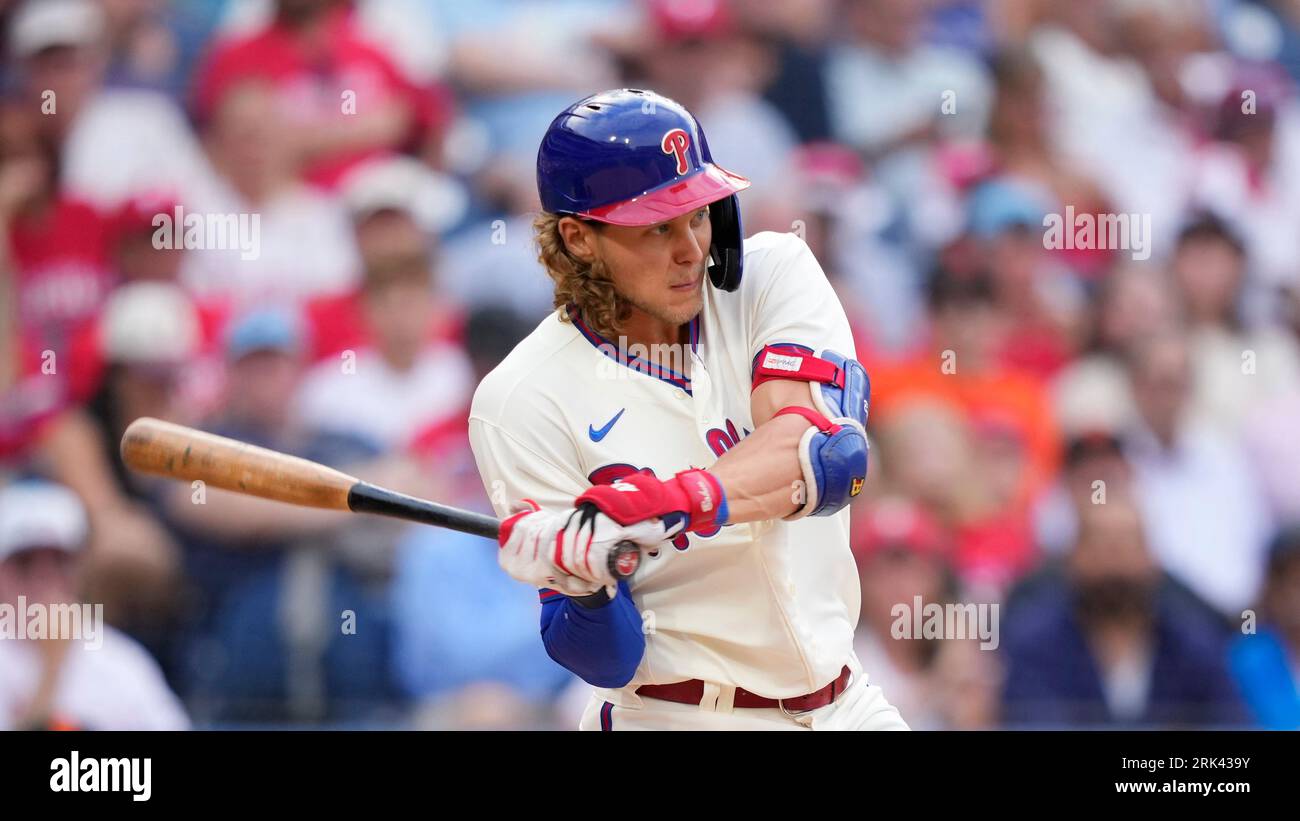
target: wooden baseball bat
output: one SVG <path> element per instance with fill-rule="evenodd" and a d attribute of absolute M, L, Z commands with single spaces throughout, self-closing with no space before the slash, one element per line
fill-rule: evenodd
<path fill-rule="evenodd" d="M 500 522 L 493 517 L 402 494 L 370 484 L 319 463 L 154 418 L 142 417 L 129 424 L 119 445 L 124 463 L 134 471 L 182 481 L 200 481 L 212 486 L 247 495 L 306 507 L 375 514 L 437 526 L 497 540 Z M 633 542 L 622 542 L 609 554 L 609 569 L 616 578 L 630 577 L 639 564 L 640 550 Z"/>

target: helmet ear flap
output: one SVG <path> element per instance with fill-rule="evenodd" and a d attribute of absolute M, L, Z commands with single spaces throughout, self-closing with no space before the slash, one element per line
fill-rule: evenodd
<path fill-rule="evenodd" d="M 712 263 L 707 270 L 713 285 L 723 291 L 735 291 L 739 286 L 742 275 L 743 250 L 742 245 L 743 236 L 738 198 L 734 194 L 709 205 L 712 240 L 710 251 Z"/>

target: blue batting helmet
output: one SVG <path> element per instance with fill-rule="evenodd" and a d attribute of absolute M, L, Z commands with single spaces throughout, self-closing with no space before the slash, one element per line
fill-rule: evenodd
<path fill-rule="evenodd" d="M 748 180 L 713 163 L 703 131 L 694 117 L 679 103 L 650 91 L 622 89 L 598 93 L 572 104 L 554 119 L 542 140 L 537 159 L 537 183 L 542 206 L 547 212 L 570 215 L 616 225 L 646 225 L 668 220 L 708 205 L 713 231 L 709 272 L 712 283 L 723 290 L 735 290 L 741 280 L 742 234 L 737 193 L 750 185 Z"/>

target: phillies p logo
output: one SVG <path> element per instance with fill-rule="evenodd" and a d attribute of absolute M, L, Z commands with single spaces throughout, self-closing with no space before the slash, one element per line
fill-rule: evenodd
<path fill-rule="evenodd" d="M 680 175 L 686 173 L 689 169 L 687 158 L 687 152 L 690 146 L 690 138 L 686 131 L 680 128 L 674 128 L 665 133 L 661 141 L 661 149 L 666 154 L 675 155 L 677 162 L 676 174 Z"/>

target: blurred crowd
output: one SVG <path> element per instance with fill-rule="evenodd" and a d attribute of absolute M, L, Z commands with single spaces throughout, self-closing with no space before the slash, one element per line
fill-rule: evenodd
<path fill-rule="evenodd" d="M 715 159 L 755 183 L 741 198 L 746 232 L 793 231 L 807 240 L 841 297 L 872 380 L 870 480 L 852 515 L 863 597 L 857 648 L 865 669 L 914 728 L 1190 726 L 1300 728 L 1300 1 L 1280 0 L 176 0 L 0 0 L 0 599 L 102 602 L 113 636 L 94 658 L 51 642 L 0 642 L 0 726 L 121 727 L 246 726 L 575 727 L 585 687 L 544 655 L 535 592 L 499 572 L 492 542 L 444 530 L 290 507 L 128 473 L 116 448 L 126 424 L 143 415 L 172 420 L 321 461 L 387 487 L 488 512 L 466 439 L 466 414 L 474 386 L 551 308 L 551 288 L 532 247 L 535 148 L 552 116 L 574 100 L 605 88 L 646 86 L 686 104 L 704 124 Z M 997 606 L 996 649 L 969 638 L 899 638 L 895 606 L 916 601 Z M 1150 224 L 1146 254 L 1131 248 L 1046 247 L 1045 216 L 1138 215 Z"/>

